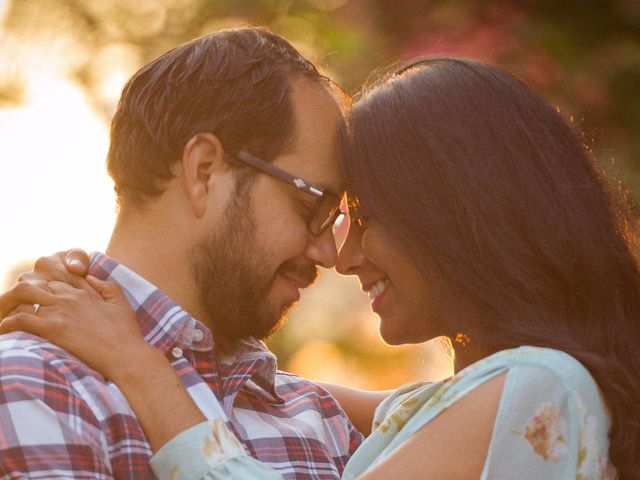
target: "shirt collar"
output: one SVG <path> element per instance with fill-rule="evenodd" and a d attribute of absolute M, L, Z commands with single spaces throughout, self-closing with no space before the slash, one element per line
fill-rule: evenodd
<path fill-rule="evenodd" d="M 91 255 L 90 274 L 100 279 L 114 281 L 121 286 L 131 307 L 135 310 L 137 318 L 146 341 L 166 354 L 176 347 L 198 351 L 214 350 L 213 336 L 209 328 L 193 317 L 153 284 L 122 264 L 102 253 L 96 252 Z M 234 374 L 243 374 L 277 398 L 275 387 L 277 368 L 276 358 L 263 342 L 254 338 L 248 338 L 232 344 L 224 344 L 225 348 L 221 349 L 220 358 L 224 365 L 233 365 Z"/>
<path fill-rule="evenodd" d="M 261 388 L 268 392 L 277 400 L 283 402 L 284 400 L 280 398 L 275 388 L 277 372 L 277 358 L 267 347 L 263 341 L 253 338 L 247 338 L 236 342 L 231 346 L 227 345 L 220 349 L 219 358 L 225 369 L 231 369 L 230 374 L 235 377 L 240 376 L 244 376 L 247 380 L 251 379 Z"/>

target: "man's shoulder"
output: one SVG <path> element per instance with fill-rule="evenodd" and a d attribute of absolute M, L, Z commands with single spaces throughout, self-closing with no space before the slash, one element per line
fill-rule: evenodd
<path fill-rule="evenodd" d="M 65 389 L 67 397 L 80 397 L 85 400 L 98 396 L 103 396 L 108 386 L 106 380 L 97 372 L 68 352 L 43 338 L 24 332 L 14 332 L 0 335 L 0 388 L 14 388 L 39 386 L 43 393 L 47 390 L 46 386 L 55 384 L 58 389 Z"/>
<path fill-rule="evenodd" d="M 121 392 L 98 373 L 66 351 L 42 338 L 21 332 L 0 335 L 0 435 L 5 441 L 0 447 L 0 471 L 33 473 L 33 478 L 58 478 L 61 473 L 66 478 L 89 478 L 112 478 L 115 471 L 123 478 L 151 478 L 147 463 L 152 451 L 147 446 L 142 429 Z"/>
<path fill-rule="evenodd" d="M 126 399 L 117 387 L 70 353 L 43 338 L 23 332 L 14 332 L 0 336 L 0 392 L 6 392 L 0 403 L 10 403 L 24 399 L 42 401 L 56 410 L 66 411 L 74 408 L 74 415 L 79 415 L 94 422 L 100 423 L 115 415 L 124 419 L 135 417 Z"/>
<path fill-rule="evenodd" d="M 39 359 L 54 368 L 62 371 L 65 367 L 83 371 L 99 376 L 100 375 L 70 353 L 58 346 L 41 337 L 25 332 L 14 332 L 0 335 L 0 358 L 30 359 Z"/>

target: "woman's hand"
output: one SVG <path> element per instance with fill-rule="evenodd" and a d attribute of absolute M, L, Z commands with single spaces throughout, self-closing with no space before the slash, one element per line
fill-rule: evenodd
<path fill-rule="evenodd" d="M 13 290 L 18 289 L 13 295 L 24 303 L 0 322 L 0 333 L 15 331 L 25 331 L 47 339 L 75 356 L 118 386 L 127 398 L 146 434 L 152 449 L 156 451 L 171 438 L 205 419 L 183 386 L 170 363 L 161 352 L 150 345 L 143 338 L 135 313 L 128 304 L 120 287 L 116 283 L 103 281 L 88 275 L 77 283 L 79 288 L 57 281 L 48 281 L 44 287 L 21 281 Z M 37 312 L 32 304 L 40 304 Z"/>
<path fill-rule="evenodd" d="M 105 377 L 114 381 L 126 373 L 132 362 L 144 362 L 148 357 L 152 348 L 145 341 L 140 330 L 135 313 L 128 304 L 123 292 L 117 284 L 100 280 L 89 275 L 86 280 L 78 276 L 75 283 L 79 288 L 57 281 L 49 281 L 44 285 L 36 285 L 26 282 L 21 282 L 8 293 L 13 292 L 13 296 L 28 304 L 21 305 L 0 322 L 0 333 L 23 331 L 45 338 L 71 353 Z M 36 311 L 32 304 L 39 304 L 40 308 Z"/>
<path fill-rule="evenodd" d="M 56 280 L 67 283 L 77 288 L 86 288 L 87 284 L 82 277 L 86 275 L 90 261 L 87 253 L 80 249 L 71 249 L 66 251 L 56 253 L 50 256 L 40 257 L 35 263 L 32 271 L 21 275 L 18 284 L 0 296 L 0 319 L 7 316 L 23 303 L 30 303 L 28 298 L 31 293 L 29 289 L 24 290 L 26 284 L 36 286 L 48 291 L 48 282 Z M 94 292 L 93 288 L 89 287 L 89 292 Z"/>

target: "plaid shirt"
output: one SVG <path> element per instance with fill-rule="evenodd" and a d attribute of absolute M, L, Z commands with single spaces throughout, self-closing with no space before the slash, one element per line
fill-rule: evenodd
<path fill-rule="evenodd" d="M 192 317 L 153 285 L 122 265 L 102 254 L 94 254 L 90 273 L 98 278 L 115 280 L 124 289 L 130 304 L 136 311 L 141 328 L 148 342 L 167 354 L 191 397 L 208 418 L 216 417 L 215 407 L 221 405 L 229 420 L 228 424 L 252 455 L 291 479 L 338 479 L 349 457 L 363 440 L 334 399 L 322 388 L 294 375 L 277 371 L 275 356 L 258 340 L 247 340 L 226 356 L 216 353 L 210 330 Z M 21 332 L 0 336 L 0 474 L 5 478 L 39 478 L 134 479 L 155 478 L 148 465 L 152 451 L 134 414 L 120 390 L 70 354 L 38 337 Z"/>

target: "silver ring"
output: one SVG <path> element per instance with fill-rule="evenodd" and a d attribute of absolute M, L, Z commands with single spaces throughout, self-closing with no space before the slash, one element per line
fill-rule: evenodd
<path fill-rule="evenodd" d="M 39 303 L 35 303 L 34 305 L 33 303 L 33 314 L 36 316 L 41 306 Z"/>

